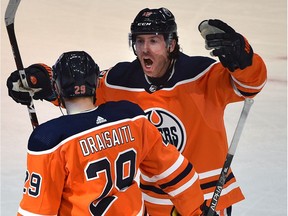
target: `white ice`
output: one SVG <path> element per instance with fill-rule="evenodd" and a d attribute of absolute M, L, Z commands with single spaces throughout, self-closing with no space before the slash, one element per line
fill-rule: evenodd
<path fill-rule="evenodd" d="M 234 172 L 247 199 L 233 206 L 233 216 L 244 216 L 248 215 L 259 216 L 287 216 L 287 42 L 287 2 L 283 0 L 241 0 L 236 1 L 226 0 L 145 0 L 108 0 L 102 1 L 80 0 L 22 0 L 16 13 L 15 24 L 16 34 L 24 66 L 28 66 L 33 63 L 43 62 L 49 65 L 54 64 L 59 55 L 65 51 L 74 50 L 84 50 L 91 54 L 101 68 L 105 69 L 120 61 L 132 60 L 136 57 L 128 47 L 128 34 L 131 22 L 139 11 L 145 7 L 167 7 L 174 13 L 178 26 L 180 44 L 184 52 L 190 55 L 201 55 L 208 56 L 209 52 L 204 47 L 204 42 L 197 30 L 197 26 L 203 19 L 218 18 L 228 23 L 249 40 L 255 52 L 261 55 L 265 61 L 268 69 L 268 81 L 264 89 L 256 98 L 242 134 L 232 165 Z M 1 0 L 1 57 L 1 215 L 5 216 L 16 215 L 19 202 L 21 198 L 26 164 L 26 150 L 27 140 L 32 130 L 27 108 L 16 103 L 7 95 L 6 80 L 9 74 L 16 69 L 4 22 L 4 13 L 9 0 Z M 47 102 L 35 101 L 36 112 L 40 123 L 57 116 L 61 115 L 60 110 Z M 230 142 L 241 111 L 242 103 L 228 105 L 225 118 Z"/>

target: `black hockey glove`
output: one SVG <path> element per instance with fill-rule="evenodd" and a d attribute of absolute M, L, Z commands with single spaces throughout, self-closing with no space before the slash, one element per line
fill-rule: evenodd
<path fill-rule="evenodd" d="M 200 208 L 201 208 L 202 212 L 201 216 L 207 216 L 209 209 L 209 208 L 206 204 L 207 201 L 205 200 L 203 204 L 202 204 Z M 214 216 L 219 216 L 215 211 L 213 215 Z"/>
<path fill-rule="evenodd" d="M 207 216 L 209 208 L 206 204 L 207 201 L 205 199 L 204 203 L 200 206 L 200 210 L 201 208 L 202 214 L 199 216 Z M 173 207 L 170 215 L 173 216 L 180 216 L 182 215 L 178 213 L 174 205 Z M 214 216 L 219 216 L 215 211 L 213 215 Z"/>
<path fill-rule="evenodd" d="M 52 101 L 56 99 L 56 94 L 52 87 L 52 71 L 50 67 L 46 65 L 42 64 L 33 64 L 24 70 L 25 72 L 26 78 L 28 85 L 24 87 L 20 78 L 19 70 L 13 72 L 8 78 L 6 84 L 8 89 L 8 93 L 11 98 L 18 103 L 25 105 L 30 105 L 31 99 L 30 93 L 31 95 L 32 93 L 33 99 L 38 100 L 38 99 Z"/>
<path fill-rule="evenodd" d="M 204 20 L 199 24 L 198 28 L 202 36 L 205 40 L 206 46 L 205 46 L 207 50 L 214 49 L 211 53 L 212 56 L 217 56 L 224 67 L 228 68 L 232 72 L 239 68 L 244 70 L 248 66 L 252 65 L 253 50 L 247 40 L 242 35 L 238 33 L 231 27 L 225 23 L 220 20 L 214 19 Z"/>

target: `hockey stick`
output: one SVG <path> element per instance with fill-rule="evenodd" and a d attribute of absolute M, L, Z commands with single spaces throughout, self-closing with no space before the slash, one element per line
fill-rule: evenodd
<path fill-rule="evenodd" d="M 16 65 L 19 72 L 22 83 L 24 87 L 28 87 L 28 82 L 27 84 L 26 76 L 20 54 L 16 38 L 14 26 L 14 22 L 15 16 L 20 0 L 10 0 L 6 9 L 5 16 L 5 22 L 7 31 L 12 49 L 13 54 Z M 31 122 L 33 129 L 39 125 L 34 105 L 32 98 L 32 93 L 30 93 L 31 99 L 30 105 L 27 105 L 28 110 Z"/>
<path fill-rule="evenodd" d="M 248 115 L 251 107 L 253 104 L 253 99 L 246 98 L 248 99 L 245 99 L 241 114 L 239 119 L 229 148 L 228 151 L 225 162 L 221 171 L 220 176 L 213 194 L 210 206 L 208 211 L 207 216 L 213 216 L 215 211 L 216 211 L 216 207 L 218 203 L 220 196 L 221 193 L 226 180 L 228 171 L 232 162 L 232 160 L 235 154 L 238 143 Z"/>

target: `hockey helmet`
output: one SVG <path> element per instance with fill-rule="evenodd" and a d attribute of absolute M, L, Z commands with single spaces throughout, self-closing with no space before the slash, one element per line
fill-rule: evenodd
<path fill-rule="evenodd" d="M 62 54 L 58 59 L 52 68 L 53 72 L 53 80 L 56 82 L 60 96 L 68 98 L 70 97 L 95 96 L 96 86 L 98 76 L 99 72 L 99 68 L 90 55 L 83 51 L 73 51 L 67 52 Z"/>
<path fill-rule="evenodd" d="M 137 35 L 142 34 L 162 34 L 167 38 L 177 37 L 177 24 L 176 24 L 174 15 L 167 9 L 162 7 L 163 8 L 153 9 L 145 8 L 138 13 L 133 22 L 130 29 L 131 30 L 130 39 L 134 42 L 136 38 Z"/>

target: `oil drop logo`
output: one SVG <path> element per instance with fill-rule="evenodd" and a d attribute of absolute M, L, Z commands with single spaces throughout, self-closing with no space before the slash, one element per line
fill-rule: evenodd
<path fill-rule="evenodd" d="M 182 152 L 185 146 L 186 142 L 186 133 L 183 125 L 181 121 L 172 113 L 166 110 L 159 108 L 153 108 L 151 109 L 145 110 L 146 115 L 148 119 L 153 125 L 157 127 L 160 132 L 165 143 L 170 143 L 174 145 L 178 150 L 180 152 Z"/>

